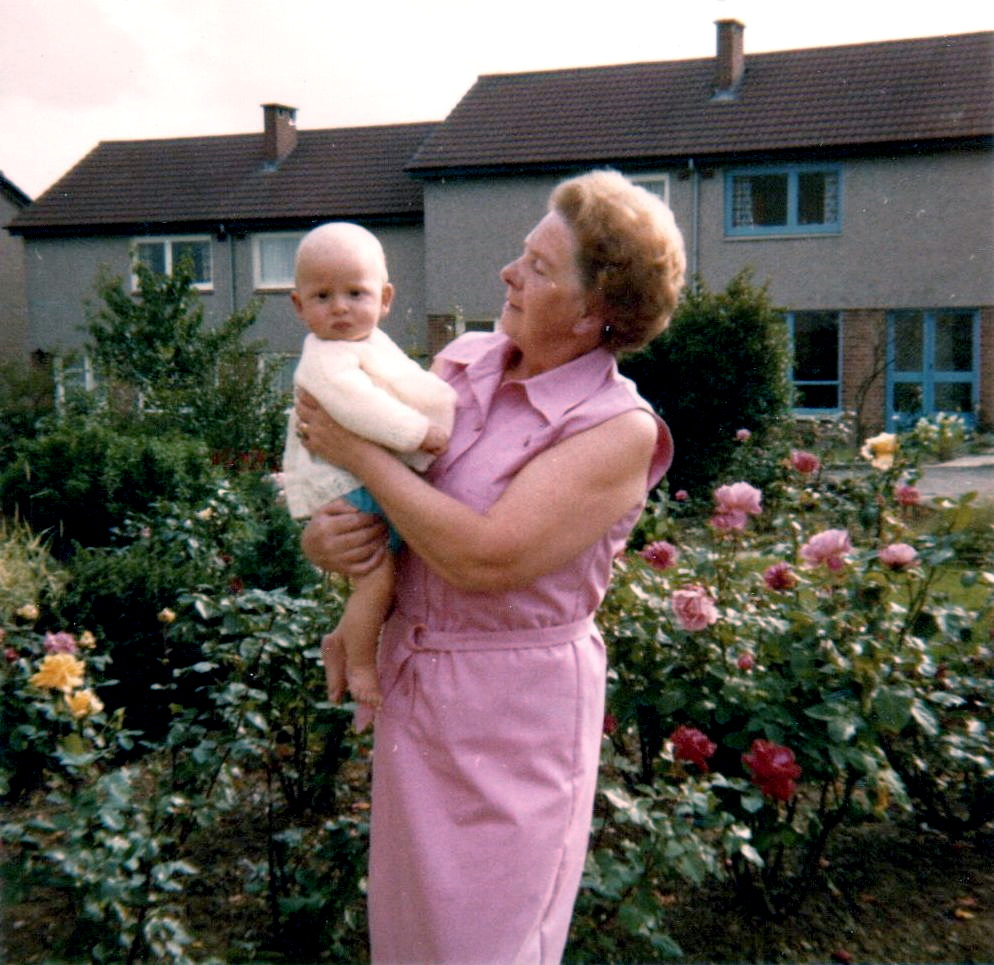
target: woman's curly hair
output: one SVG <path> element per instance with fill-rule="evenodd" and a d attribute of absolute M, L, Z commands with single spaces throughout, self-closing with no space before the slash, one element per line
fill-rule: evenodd
<path fill-rule="evenodd" d="M 559 213 L 572 228 L 578 247 L 578 266 L 585 289 L 599 300 L 598 308 L 606 321 L 600 345 L 616 354 L 637 350 L 665 330 L 677 305 L 685 280 L 686 260 L 683 237 L 668 206 L 660 198 L 612 170 L 596 170 L 560 183 L 550 197 L 550 209 Z"/>

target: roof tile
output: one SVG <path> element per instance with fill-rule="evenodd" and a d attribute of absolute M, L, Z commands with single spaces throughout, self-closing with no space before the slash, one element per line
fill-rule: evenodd
<path fill-rule="evenodd" d="M 878 145 L 927 140 L 989 138 L 994 127 L 994 32 L 746 55 L 744 78 L 733 98 L 713 99 L 714 58 L 482 76 L 449 115 L 422 144 L 407 170 L 424 174 L 450 169 L 657 159 Z"/>
<path fill-rule="evenodd" d="M 423 215 L 422 187 L 403 172 L 404 164 L 435 125 L 426 123 L 299 131 L 297 148 L 276 167 L 264 164 L 263 134 L 102 142 L 12 223 L 13 231 L 132 228 L 150 223 L 177 225 L 300 222 L 345 218 L 363 219 L 418 218 Z"/>

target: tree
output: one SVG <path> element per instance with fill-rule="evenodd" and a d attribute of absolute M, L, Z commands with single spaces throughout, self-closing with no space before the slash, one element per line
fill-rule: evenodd
<path fill-rule="evenodd" d="M 214 453 L 276 452 L 279 447 L 287 402 L 275 388 L 276 363 L 263 363 L 257 343 L 245 344 L 244 337 L 258 315 L 258 301 L 236 311 L 214 328 L 205 326 L 204 309 L 188 263 L 183 262 L 169 275 L 158 274 L 140 264 L 134 266 L 139 288 L 134 296 L 125 290 L 122 279 L 101 274 L 97 281 L 98 307 L 90 312 L 86 331 L 92 341 L 88 348 L 117 413 L 165 431 L 175 431 L 204 440 Z"/>
<path fill-rule="evenodd" d="M 668 423 L 674 437 L 676 455 L 667 479 L 671 490 L 685 490 L 693 496 L 705 498 L 730 463 L 736 451 L 738 429 L 749 429 L 757 446 L 789 413 L 792 395 L 789 373 L 788 339 L 783 315 L 772 306 L 766 288 L 753 285 L 748 269 L 735 276 L 723 293 L 712 293 L 702 285 L 686 292 L 667 331 L 640 353 L 624 361 L 621 369 L 635 381 L 640 391 Z"/>

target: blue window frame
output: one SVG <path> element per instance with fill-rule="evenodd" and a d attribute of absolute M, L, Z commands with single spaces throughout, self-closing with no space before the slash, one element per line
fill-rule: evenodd
<path fill-rule="evenodd" d="M 795 412 L 802 415 L 818 415 L 835 414 L 841 411 L 841 314 L 837 311 L 795 311 L 786 314 L 791 347 L 791 377 L 795 390 Z"/>
<path fill-rule="evenodd" d="M 888 314 L 887 419 L 898 428 L 905 428 L 921 417 L 945 413 L 958 413 L 969 426 L 973 424 L 979 400 L 980 323 L 979 312 L 971 309 L 936 309 L 932 310 L 899 310 Z"/>
<path fill-rule="evenodd" d="M 727 236 L 752 237 L 821 233 L 838 233 L 841 229 L 841 168 L 836 165 L 810 165 L 806 164 L 735 169 L 727 171 L 725 179 L 725 230 Z"/>

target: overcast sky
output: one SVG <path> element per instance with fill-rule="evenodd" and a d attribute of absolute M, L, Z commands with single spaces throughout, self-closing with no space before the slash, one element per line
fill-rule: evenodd
<path fill-rule="evenodd" d="M 994 28 L 994 6 L 987 0 L 829 0 L 814 3 L 780 0 L 317 0 L 0 0 L 0 171 L 31 197 L 39 196 L 100 141 L 254 132 L 262 129 L 261 103 L 277 102 L 296 107 L 300 129 L 443 119 L 480 74 L 712 56 L 715 48 L 715 20 L 732 17 L 744 22 L 746 53 L 987 30 Z"/>

